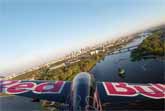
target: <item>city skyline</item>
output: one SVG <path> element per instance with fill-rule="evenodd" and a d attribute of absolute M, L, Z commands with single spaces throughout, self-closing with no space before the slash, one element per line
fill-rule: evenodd
<path fill-rule="evenodd" d="M 54 2 L 50 0 L 47 2 L 41 1 L 43 2 L 35 1 L 37 2 L 27 1 L 22 2 L 18 0 L 12 1 L 8 0 L 8 2 L 0 2 L 2 6 L 0 12 L 1 20 L 1 27 L 2 32 L 0 32 L 0 53 L 1 51 L 0 59 L 1 63 L 0 70 L 1 73 L 15 72 L 19 69 L 23 69 L 35 64 L 45 62 L 52 59 L 52 58 L 61 56 L 73 50 L 85 47 L 85 46 L 106 40 L 116 37 L 128 34 L 138 30 L 147 28 L 156 25 L 165 23 L 164 20 L 165 16 L 163 13 L 165 1 L 161 0 L 143 0 L 139 1 L 124 0 L 121 2 L 113 0 L 109 1 L 105 0 L 101 2 L 97 1 L 93 2 L 86 2 L 88 1 L 80 2 L 64 2 L 56 1 Z"/>

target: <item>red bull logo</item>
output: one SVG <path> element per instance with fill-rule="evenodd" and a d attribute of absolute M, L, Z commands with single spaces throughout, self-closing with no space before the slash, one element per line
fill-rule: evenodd
<path fill-rule="evenodd" d="M 0 87 L 2 87 L 5 92 L 5 93 L 10 94 L 20 94 L 25 93 L 31 91 L 34 93 L 41 94 L 49 93 L 53 93 L 57 94 L 61 93 L 62 90 L 65 83 L 64 81 L 48 82 L 41 83 L 37 84 L 34 82 L 29 82 L 13 81 L 3 81 L 0 83 Z"/>
<path fill-rule="evenodd" d="M 130 84 L 122 82 L 117 83 L 107 82 L 103 82 L 103 85 L 107 95 L 110 96 L 121 96 L 132 97 L 140 95 L 142 95 L 142 96 L 154 99 L 160 99 L 165 98 L 165 85 L 163 84 L 148 84 L 144 85 L 140 84 L 133 85 L 135 84 Z M 51 93 L 56 94 L 60 94 L 65 84 L 65 81 L 47 82 L 37 83 L 37 81 L 28 81 L 30 82 L 15 80 L 16 81 L 12 81 L 8 80 L 10 81 L 0 81 L 0 91 L 3 91 L 8 94 L 20 94 L 30 92 L 30 91 L 36 94 L 49 94 Z"/>
<path fill-rule="evenodd" d="M 107 94 L 107 95 L 112 96 L 123 96 L 132 97 L 140 95 L 142 95 L 149 98 L 156 99 L 160 99 L 165 98 L 165 85 L 161 84 L 155 84 L 139 85 L 141 84 L 137 85 L 130 85 L 127 83 L 115 83 L 107 82 L 103 82 L 104 87 Z"/>

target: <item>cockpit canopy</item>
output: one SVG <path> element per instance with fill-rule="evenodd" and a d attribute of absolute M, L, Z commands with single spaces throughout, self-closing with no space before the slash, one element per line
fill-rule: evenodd
<path fill-rule="evenodd" d="M 78 74 L 74 79 L 72 85 L 72 98 L 73 110 L 84 110 L 87 105 L 92 105 L 93 100 L 92 102 L 91 100 L 93 99 L 89 99 L 94 97 L 94 94 L 96 86 L 95 81 L 93 75 L 90 74 L 85 72 L 82 72 Z"/>

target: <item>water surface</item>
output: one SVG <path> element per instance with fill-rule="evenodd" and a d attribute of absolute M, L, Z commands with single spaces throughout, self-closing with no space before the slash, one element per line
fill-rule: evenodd
<path fill-rule="evenodd" d="M 140 83 L 163 83 L 164 79 L 164 65 L 165 61 L 160 59 L 147 59 L 139 61 L 133 62 L 132 62 L 130 57 L 131 51 L 127 51 L 129 52 L 117 53 L 119 54 L 110 55 L 106 56 L 103 60 L 99 61 L 96 65 L 91 71 L 91 73 L 93 73 L 97 81 L 104 81 L 117 82 L 121 82 Z M 134 41 L 130 43 L 123 47 L 127 47 L 131 46 L 136 45 L 142 42 L 142 40 L 140 37 L 139 39 L 135 39 Z M 119 67 L 121 67 L 125 69 L 125 77 L 123 77 L 119 76 L 118 71 Z"/>

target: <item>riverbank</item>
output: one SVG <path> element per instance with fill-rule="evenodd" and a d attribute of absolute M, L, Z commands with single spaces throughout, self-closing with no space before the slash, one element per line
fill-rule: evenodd
<path fill-rule="evenodd" d="M 152 35 L 151 35 L 143 40 L 143 42 L 139 45 L 137 49 L 134 49 L 131 53 L 131 57 L 133 61 L 137 61 L 143 59 L 151 58 L 155 58 L 164 57 L 165 43 L 165 32 L 163 30 L 160 30 L 153 32 Z"/>
<path fill-rule="evenodd" d="M 1 97 L 5 97 L 14 96 L 12 95 L 2 93 L 0 93 L 0 99 Z"/>
<path fill-rule="evenodd" d="M 74 76 L 80 72 L 89 72 L 96 64 L 97 63 L 105 57 L 108 53 L 113 51 L 118 48 L 120 48 L 124 45 L 132 41 L 133 39 L 129 41 L 128 41 L 125 43 L 119 44 L 115 46 L 109 48 L 109 49 L 102 51 L 99 52 L 91 55 L 90 53 L 86 54 L 86 55 L 79 58 L 81 60 L 72 64 L 60 67 L 55 69 L 51 68 L 52 67 L 54 67 L 54 65 L 52 66 L 52 65 L 47 67 L 43 67 L 37 70 L 31 71 L 13 78 L 11 79 L 14 80 L 27 80 L 31 79 L 38 80 L 72 80 Z"/>

